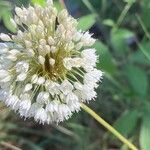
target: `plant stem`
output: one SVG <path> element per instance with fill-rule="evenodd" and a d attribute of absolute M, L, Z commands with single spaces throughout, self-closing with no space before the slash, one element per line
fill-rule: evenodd
<path fill-rule="evenodd" d="M 82 103 L 81 105 L 82 109 L 88 113 L 96 120 L 108 130 L 113 134 L 121 141 L 126 145 L 132 150 L 138 150 L 132 143 L 123 136 L 115 129 L 103 119 L 91 109 L 89 107 Z"/>
<path fill-rule="evenodd" d="M 90 0 L 82 0 L 82 1 L 85 5 L 92 13 L 97 15 L 99 17 L 96 11 L 89 1 Z"/>
<path fill-rule="evenodd" d="M 117 23 L 117 27 L 119 27 L 122 22 L 123 21 L 125 17 L 132 5 L 132 3 L 127 3 L 122 12 L 118 19 Z"/>

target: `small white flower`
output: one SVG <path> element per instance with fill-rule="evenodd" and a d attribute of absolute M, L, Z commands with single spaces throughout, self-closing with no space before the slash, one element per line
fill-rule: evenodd
<path fill-rule="evenodd" d="M 75 82 L 74 85 L 75 89 L 80 90 L 84 89 L 83 88 L 83 85 L 81 83 Z"/>
<path fill-rule="evenodd" d="M 40 45 L 45 46 L 46 44 L 46 40 L 44 39 L 42 39 L 38 42 L 40 42 Z"/>
<path fill-rule="evenodd" d="M 81 103 L 76 101 L 74 102 L 70 102 L 68 105 L 68 106 L 72 112 L 79 112 L 81 108 Z"/>
<path fill-rule="evenodd" d="M 83 46 L 83 44 L 84 43 L 80 42 L 75 46 L 76 50 L 80 50 Z"/>
<path fill-rule="evenodd" d="M 64 121 L 64 119 L 69 119 L 70 118 L 72 114 L 70 109 L 67 105 L 63 104 L 60 104 L 58 109 L 60 110 L 58 110 L 59 114 L 61 114 L 59 118 L 61 120 L 59 121 Z"/>
<path fill-rule="evenodd" d="M 76 32 L 74 36 L 73 35 L 73 39 L 76 43 L 77 42 L 81 39 L 82 35 L 82 33 L 80 32 Z"/>
<path fill-rule="evenodd" d="M 26 117 L 29 110 L 31 106 L 31 102 L 30 99 L 28 99 L 21 101 L 19 104 L 19 112 L 21 116 L 25 116 Z"/>
<path fill-rule="evenodd" d="M 19 53 L 21 52 L 17 51 L 19 50 L 13 49 L 9 51 L 8 50 L 8 54 L 7 59 L 12 61 L 16 61 Z"/>
<path fill-rule="evenodd" d="M 16 81 L 24 81 L 26 79 L 27 75 L 26 73 L 22 73 L 18 75 Z"/>
<path fill-rule="evenodd" d="M 31 42 L 26 40 L 25 43 L 26 48 L 31 48 L 32 47 L 32 43 Z"/>
<path fill-rule="evenodd" d="M 45 80 L 45 78 L 43 77 L 39 77 L 37 81 L 37 84 L 41 85 L 44 84 Z"/>
<path fill-rule="evenodd" d="M 44 65 L 45 61 L 45 58 L 43 56 L 39 56 L 38 59 L 40 64 Z"/>
<path fill-rule="evenodd" d="M 43 103 L 48 103 L 49 97 L 49 93 L 47 92 L 40 92 L 37 97 L 36 101 L 38 102 L 36 103 L 45 104 Z"/>
<path fill-rule="evenodd" d="M 94 44 L 96 40 L 92 38 L 90 34 L 88 33 L 90 32 L 85 32 L 81 38 L 81 42 L 83 43 L 83 46 L 92 46 Z"/>
<path fill-rule="evenodd" d="M 17 7 L 15 9 L 16 14 L 20 17 L 23 16 L 23 10 L 21 8 Z"/>
<path fill-rule="evenodd" d="M 25 92 L 27 92 L 31 90 L 33 86 L 31 85 L 33 84 L 28 83 L 30 84 L 26 84 L 24 91 Z"/>
<path fill-rule="evenodd" d="M 57 51 L 56 47 L 52 46 L 51 46 L 50 50 L 53 54 L 54 53 Z"/>
<path fill-rule="evenodd" d="M 63 63 L 66 69 L 71 70 L 73 66 L 71 65 L 73 65 L 72 62 L 72 58 L 64 58 L 63 61 Z"/>
<path fill-rule="evenodd" d="M 55 101 L 54 101 L 50 103 L 46 106 L 46 111 L 48 112 L 55 113 L 53 112 L 58 112 L 58 110 L 59 102 Z"/>
<path fill-rule="evenodd" d="M 94 49 L 85 49 L 87 50 L 83 50 L 81 53 L 81 55 L 83 58 L 84 63 L 82 64 L 85 70 L 89 72 L 89 71 L 94 70 L 92 69 L 96 66 L 97 60 L 96 50 Z"/>
<path fill-rule="evenodd" d="M 55 40 L 51 37 L 53 36 L 49 36 L 48 41 L 49 45 L 54 45 L 55 44 Z"/>
<path fill-rule="evenodd" d="M 53 66 L 54 66 L 55 62 L 56 61 L 52 58 L 50 58 L 49 61 L 50 65 Z"/>
<path fill-rule="evenodd" d="M 44 53 L 49 54 L 51 51 L 51 47 L 49 45 L 45 45 L 44 47 L 46 52 Z"/>
<path fill-rule="evenodd" d="M 73 93 L 71 91 L 67 96 L 66 98 L 66 102 L 67 104 L 75 102 L 78 102 L 79 101 L 78 97 Z"/>
<path fill-rule="evenodd" d="M 37 110 L 41 108 L 41 104 L 37 103 L 33 103 L 30 108 L 28 112 L 28 116 L 30 117 L 34 117 L 37 111 Z"/>
<path fill-rule="evenodd" d="M 73 86 L 68 80 L 64 80 L 61 85 L 60 88 L 62 92 L 66 95 L 71 92 L 72 92 L 73 88 Z"/>
<path fill-rule="evenodd" d="M 11 37 L 6 34 L 2 33 L 0 35 L 0 39 L 4 41 L 7 41 L 8 42 L 13 40 L 10 38 Z"/>
<path fill-rule="evenodd" d="M 17 104 L 19 100 L 17 96 L 15 95 L 10 95 L 9 97 L 8 95 L 8 99 L 7 97 L 5 104 L 6 102 L 6 105 L 12 108 L 16 108 L 15 107 Z"/>
<path fill-rule="evenodd" d="M 28 50 L 27 48 L 27 52 L 28 56 L 33 57 L 35 56 L 35 53 L 33 49 L 29 48 Z"/>
<path fill-rule="evenodd" d="M 36 121 L 39 121 L 39 123 L 43 123 L 44 124 L 47 120 L 47 114 L 44 108 L 39 108 L 36 113 L 34 118 L 35 118 Z"/>
<path fill-rule="evenodd" d="M 19 62 L 16 64 L 16 72 L 19 73 L 27 73 L 29 68 L 29 64 L 27 62 L 23 61 Z"/>
<path fill-rule="evenodd" d="M 48 83 L 50 84 L 46 87 L 49 92 L 49 94 L 50 92 L 53 97 L 55 94 L 59 94 L 60 92 L 60 85 L 57 83 L 52 81 Z"/>

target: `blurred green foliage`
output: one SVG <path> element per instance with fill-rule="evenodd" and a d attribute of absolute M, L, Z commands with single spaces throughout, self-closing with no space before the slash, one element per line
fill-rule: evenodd
<path fill-rule="evenodd" d="M 100 56 L 100 63 L 96 66 L 106 72 L 102 83 L 97 91 L 98 95 L 97 101 L 90 104 L 90 105 L 96 112 L 100 114 L 124 135 L 136 144 L 142 150 L 150 150 L 150 100 L 150 29 L 150 4 L 149 0 L 119 0 L 121 1 L 115 0 L 71 0 L 67 2 L 67 7 L 73 15 L 79 19 L 79 28 L 85 30 L 90 30 L 94 35 L 98 39 L 94 46 L 97 50 L 97 52 Z M 4 109 L 2 105 L 0 108 L 1 112 L 0 117 L 0 141 L 7 141 L 26 150 L 48 150 L 52 149 L 61 150 L 101 150 L 118 149 L 127 150 L 126 146 L 122 146 L 117 140 L 106 131 L 105 131 L 91 118 L 83 112 L 75 115 L 68 121 L 58 126 L 42 126 L 34 124 L 32 121 L 28 121 L 24 122 L 13 115 L 9 114 L 7 109 Z M 17 5 L 21 6 L 22 4 L 27 6 L 29 4 L 30 0 L 26 1 L 18 0 L 10 2 L 2 0 L 0 2 L 0 19 L 8 30 L 15 33 L 15 31 L 10 24 L 9 17 L 12 16 L 14 6 Z M 44 5 L 44 0 L 31 0 L 32 3 L 36 3 Z M 55 0 L 55 4 L 60 10 L 61 7 L 59 2 Z"/>

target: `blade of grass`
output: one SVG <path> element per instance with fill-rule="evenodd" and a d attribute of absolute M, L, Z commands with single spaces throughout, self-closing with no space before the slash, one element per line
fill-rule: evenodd
<path fill-rule="evenodd" d="M 86 6 L 93 14 L 97 14 L 97 13 L 94 8 L 89 1 L 90 0 L 82 0 L 82 1 Z"/>
<path fill-rule="evenodd" d="M 8 148 L 12 150 L 23 150 L 7 142 L 1 141 L 0 144 L 1 145 L 5 147 L 6 148 Z"/>
<path fill-rule="evenodd" d="M 135 15 L 143 30 L 147 38 L 150 40 L 150 35 L 142 20 L 140 16 L 136 14 L 137 15 Z"/>
<path fill-rule="evenodd" d="M 118 19 L 116 26 L 119 27 L 123 21 L 128 12 L 131 7 L 133 3 L 127 3 L 124 8 Z"/>

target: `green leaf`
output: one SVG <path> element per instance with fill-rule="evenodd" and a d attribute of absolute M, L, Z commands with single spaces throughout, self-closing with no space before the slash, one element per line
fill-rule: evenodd
<path fill-rule="evenodd" d="M 34 4 L 40 4 L 38 5 L 45 6 L 46 5 L 46 1 L 44 0 L 32 0 L 30 1 Z"/>
<path fill-rule="evenodd" d="M 108 26 L 113 27 L 115 24 L 113 20 L 109 19 L 105 19 L 104 21 L 103 19 L 103 24 Z"/>
<path fill-rule="evenodd" d="M 126 29 L 116 29 L 116 28 L 112 30 L 111 33 L 111 42 L 114 48 L 114 51 L 115 49 L 117 55 L 122 55 L 126 52 L 128 51 L 128 45 L 127 40 L 131 40 L 129 39 L 132 38 L 135 36 L 134 33 Z"/>
<path fill-rule="evenodd" d="M 146 65 L 150 65 L 150 62 L 141 51 L 137 51 L 133 53 L 130 57 L 131 62 L 134 62 L 140 64 Z"/>
<path fill-rule="evenodd" d="M 132 4 L 136 2 L 136 0 L 123 0 L 126 2 L 130 4 Z"/>
<path fill-rule="evenodd" d="M 140 140 L 141 150 L 150 150 L 150 117 L 146 114 L 144 115 L 146 115 L 143 120 L 142 126 L 141 127 Z"/>
<path fill-rule="evenodd" d="M 142 45 L 140 43 L 138 44 L 139 46 L 139 50 L 145 55 L 146 59 L 150 61 L 150 53 L 149 49 L 150 45 L 150 42 L 148 42 Z"/>
<path fill-rule="evenodd" d="M 95 14 L 91 14 L 86 16 L 81 17 L 78 21 L 79 21 L 78 28 L 84 30 L 88 30 L 91 26 L 92 28 L 92 26 L 96 21 L 95 17 L 97 16 Z"/>
<path fill-rule="evenodd" d="M 125 73 L 128 80 L 130 84 L 135 92 L 136 93 L 141 94 L 139 95 L 145 96 L 147 94 L 148 86 L 148 78 L 146 74 L 143 70 L 136 66 L 132 65 L 130 65 L 130 64 L 126 66 L 125 69 Z"/>
<path fill-rule="evenodd" d="M 131 62 L 135 62 L 140 64 L 149 65 L 150 65 L 150 52 L 149 48 L 150 46 L 150 42 L 149 41 L 147 42 L 139 43 L 139 45 L 138 43 L 139 47 L 138 51 L 137 51 L 130 55 L 130 58 Z"/>
<path fill-rule="evenodd" d="M 4 13 L 2 17 L 5 27 L 9 30 L 14 33 L 16 32 L 16 28 L 14 27 L 13 26 L 10 20 L 11 16 L 12 16 L 11 11 L 8 11 Z"/>
<path fill-rule="evenodd" d="M 135 128 L 137 124 L 138 118 L 138 113 L 135 109 L 134 111 L 127 111 L 124 113 L 123 114 L 116 122 L 114 125 L 115 128 L 124 135 L 128 137 L 133 131 Z"/>
<path fill-rule="evenodd" d="M 94 46 L 97 51 L 97 52 L 99 55 L 100 56 L 99 61 L 98 67 L 108 73 L 113 75 L 114 74 L 118 71 L 117 70 L 116 66 L 115 61 L 112 56 L 108 49 L 108 47 L 101 42 L 99 41 L 97 41 L 94 45 Z"/>
<path fill-rule="evenodd" d="M 0 7 L 9 7 L 10 5 L 11 4 L 7 1 L 1 0 L 0 3 Z"/>
<path fill-rule="evenodd" d="M 2 19 L 3 15 L 9 11 L 10 11 L 10 4 L 9 3 L 4 1 L 0 1 L 0 21 Z"/>
<path fill-rule="evenodd" d="M 149 10 L 150 12 L 149 7 L 149 0 L 144 0 L 142 1 L 141 2 L 142 11 L 141 14 L 142 12 L 141 16 L 145 26 L 147 27 L 145 28 L 149 28 L 150 26 L 150 18 L 149 20 L 150 16 Z"/>

